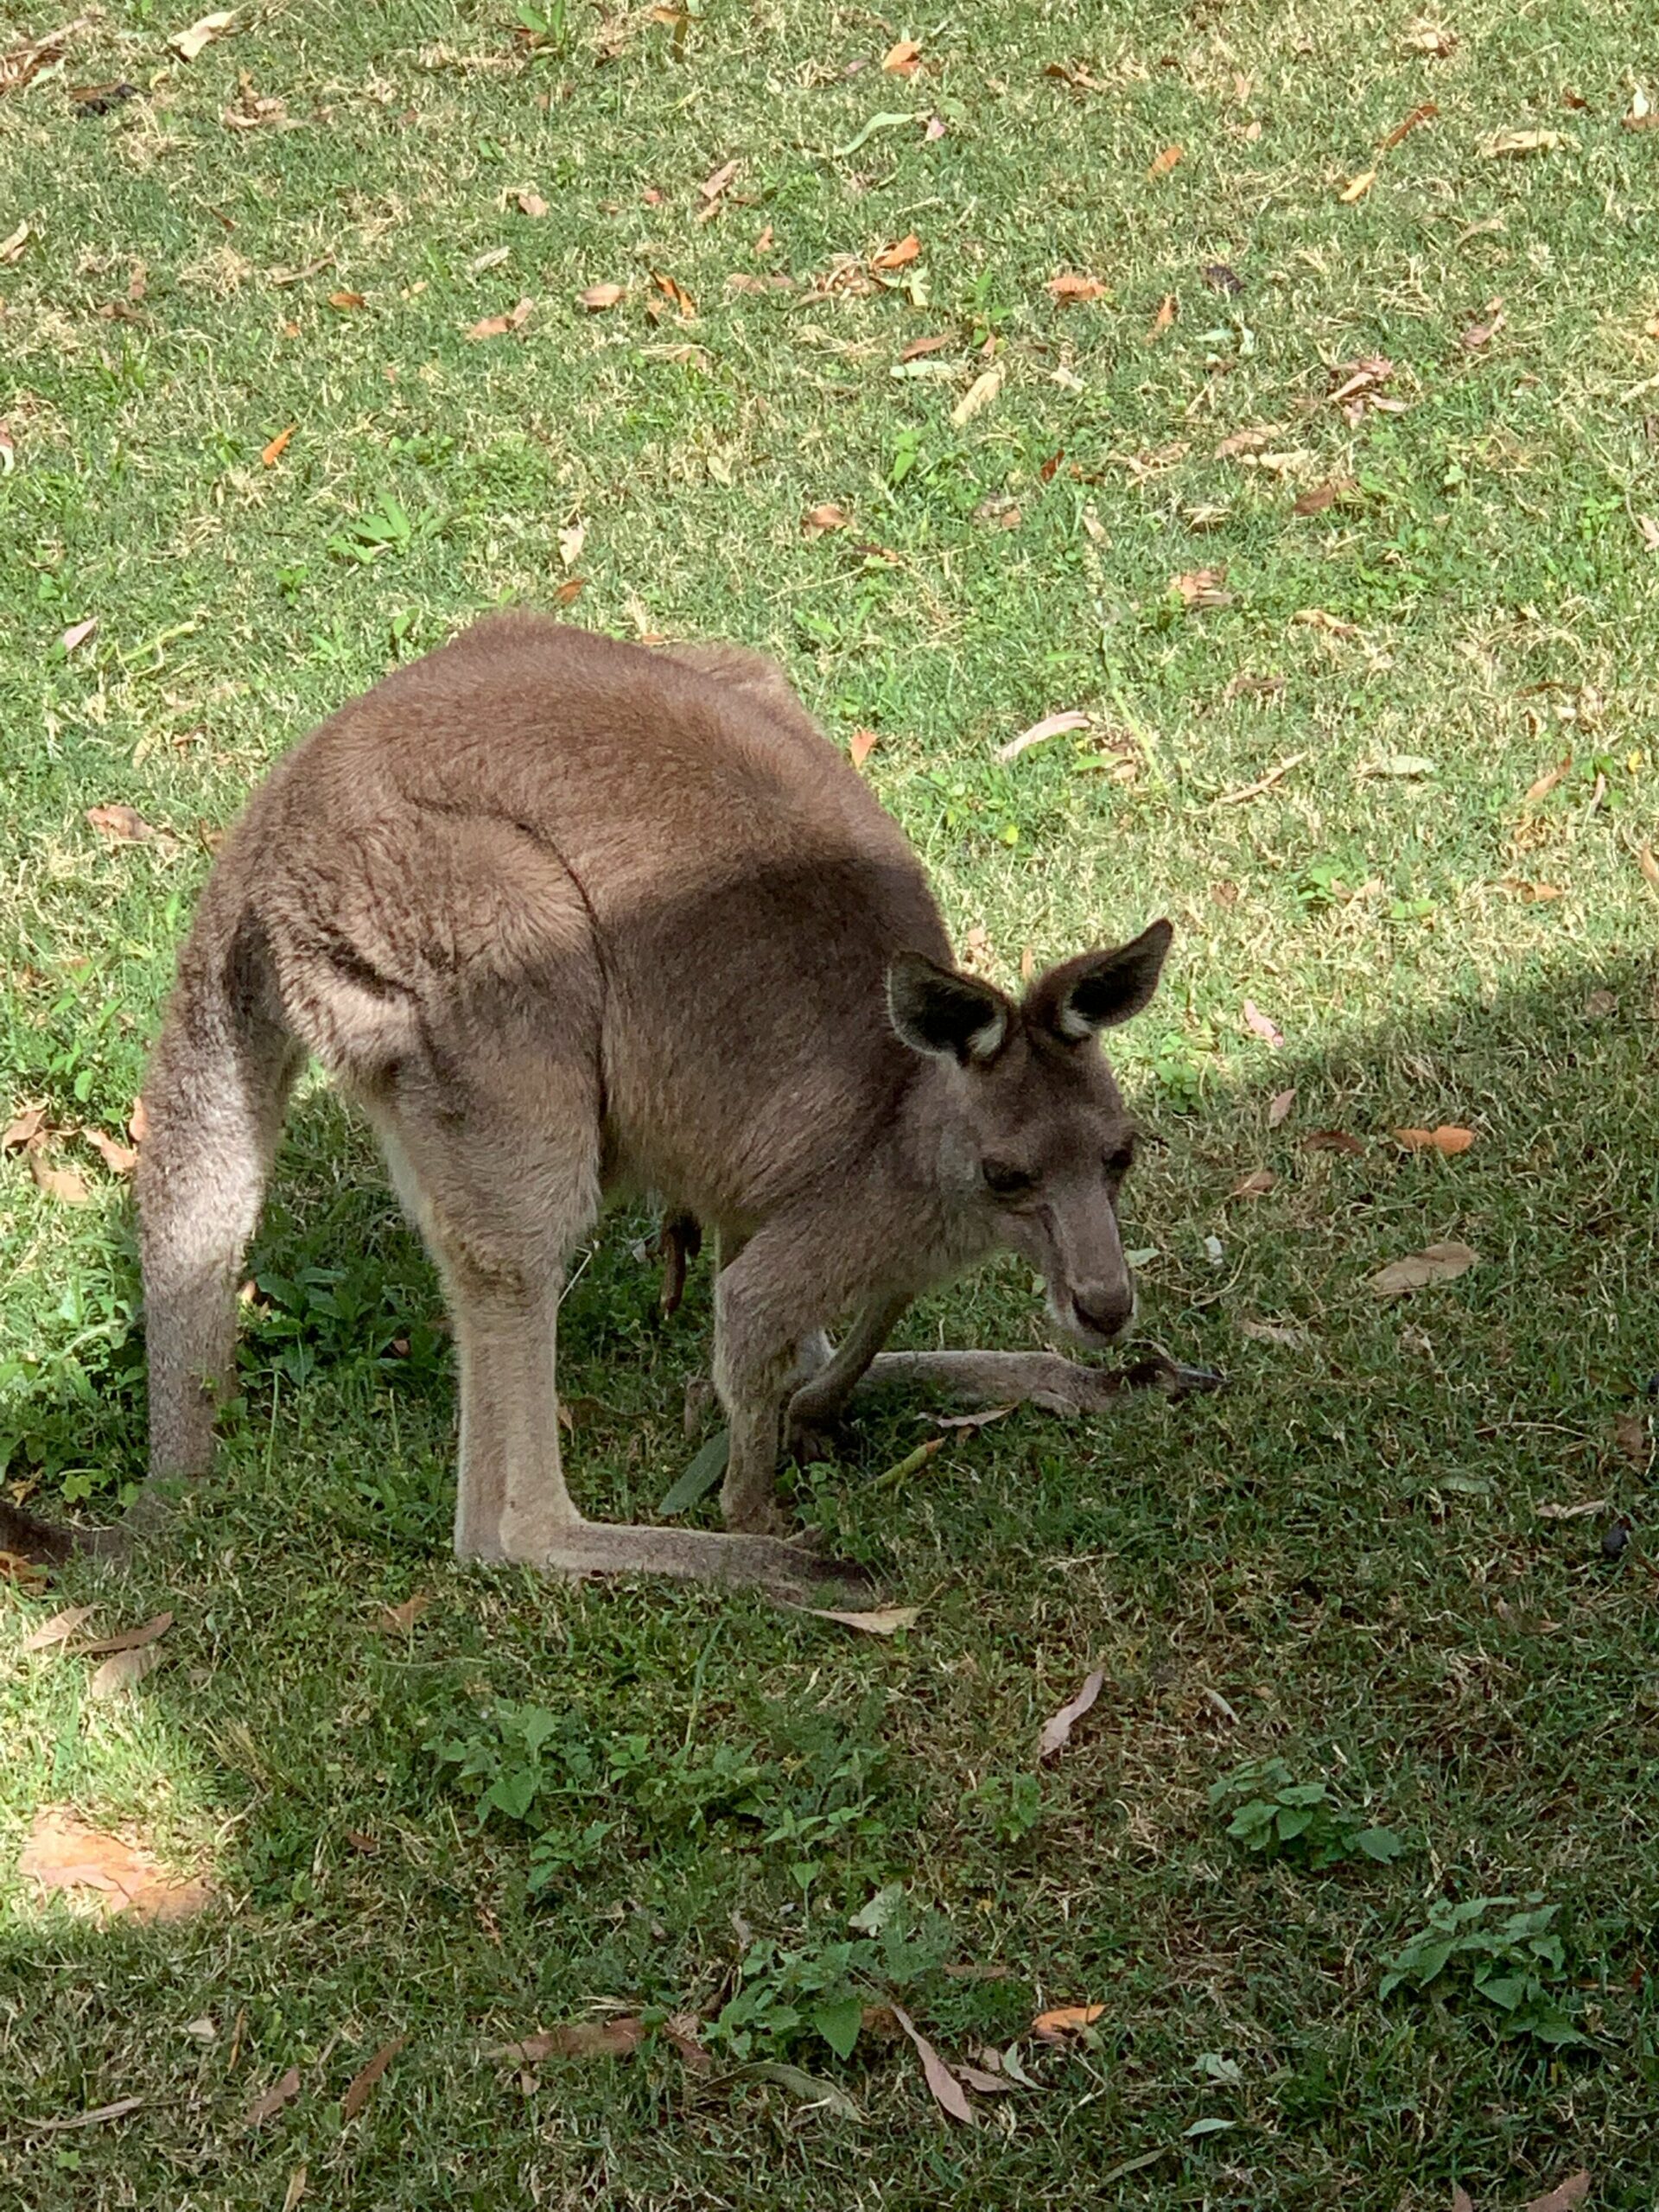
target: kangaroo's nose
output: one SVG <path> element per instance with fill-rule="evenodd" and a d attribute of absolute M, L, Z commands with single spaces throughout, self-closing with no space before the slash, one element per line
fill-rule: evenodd
<path fill-rule="evenodd" d="M 1073 1303 L 1079 1320 L 1090 1332 L 1108 1338 L 1117 1335 L 1128 1325 L 1134 1314 L 1135 1300 L 1133 1285 L 1127 1281 L 1116 1286 L 1098 1285 L 1086 1286 L 1073 1292 Z"/>

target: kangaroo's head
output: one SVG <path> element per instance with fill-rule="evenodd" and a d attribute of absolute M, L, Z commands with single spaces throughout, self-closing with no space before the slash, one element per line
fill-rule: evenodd
<path fill-rule="evenodd" d="M 904 1044 L 934 1061 L 940 1110 L 939 1169 L 952 1201 L 977 1216 L 986 1243 L 1008 1245 L 1041 1272 L 1056 1321 L 1087 1343 L 1109 1344 L 1133 1319 L 1135 1295 L 1116 1224 L 1116 1195 L 1135 1154 L 1135 1132 L 1096 1035 L 1144 1008 L 1156 987 L 1173 931 L 1162 919 L 1122 948 L 1083 953 L 1037 977 L 1018 1004 L 984 982 L 943 969 L 918 953 L 901 954 L 887 975 L 892 1024 Z"/>

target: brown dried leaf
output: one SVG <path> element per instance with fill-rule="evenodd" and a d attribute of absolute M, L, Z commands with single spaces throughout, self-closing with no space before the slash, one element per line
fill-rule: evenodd
<path fill-rule="evenodd" d="M 1546 2194 L 1529 2201 L 1523 2212 L 1569 2212 L 1588 2195 L 1591 2186 L 1591 2177 L 1587 2171 L 1580 2169 Z"/>
<path fill-rule="evenodd" d="M 849 753 L 854 766 L 861 768 L 879 743 L 879 734 L 872 729 L 861 728 L 854 730 L 849 738 Z"/>
<path fill-rule="evenodd" d="M 1311 1151 L 1332 1151 L 1351 1156 L 1363 1156 L 1365 1147 L 1362 1141 L 1349 1133 L 1339 1129 L 1324 1129 L 1313 1132 L 1301 1140 L 1302 1148 Z"/>
<path fill-rule="evenodd" d="M 1373 168 L 1364 171 L 1350 179 L 1337 194 L 1340 204 L 1354 205 L 1367 194 L 1376 181 L 1377 171 Z"/>
<path fill-rule="evenodd" d="M 1281 431 L 1272 426 L 1255 426 L 1236 431 L 1224 437 L 1216 448 L 1216 459 L 1230 458 L 1243 454 L 1258 452 L 1272 445 Z"/>
<path fill-rule="evenodd" d="M 810 509 L 804 518 L 802 524 L 803 534 L 810 540 L 830 532 L 849 527 L 850 518 L 841 506 L 834 503 L 823 503 Z"/>
<path fill-rule="evenodd" d="M 1659 863 L 1648 846 L 1642 846 L 1637 849 L 1637 859 L 1641 874 L 1651 887 L 1659 890 Z"/>
<path fill-rule="evenodd" d="M 47 1161 L 41 1140 L 37 1138 L 26 1147 L 26 1157 L 32 1179 L 45 1195 L 60 1203 L 77 1205 L 87 1203 L 91 1195 L 88 1186 L 80 1175 L 73 1170 L 54 1167 Z"/>
<path fill-rule="evenodd" d="M 702 199 L 711 207 L 717 202 L 736 176 L 740 164 L 736 159 L 732 159 L 721 165 L 698 186 L 697 189 Z"/>
<path fill-rule="evenodd" d="M 534 302 L 527 297 L 522 297 L 512 309 L 505 314 L 482 319 L 467 330 L 464 334 L 468 340 L 476 341 L 510 333 L 522 327 L 533 310 Z"/>
<path fill-rule="evenodd" d="M 1246 998 L 1243 1003 L 1242 1012 L 1245 1027 L 1274 1050 L 1283 1046 L 1285 1041 L 1284 1033 L 1271 1019 L 1262 1013 L 1251 999 Z"/>
<path fill-rule="evenodd" d="M 1488 319 L 1482 322 L 1472 323 L 1464 328 L 1459 336 L 1459 343 L 1465 351 L 1477 351 L 1487 345 L 1503 325 L 1504 319 L 1500 302 L 1494 300 L 1488 304 L 1485 313 Z"/>
<path fill-rule="evenodd" d="M 48 1578 L 45 1566 L 18 1553 L 0 1548 L 0 1578 L 8 1580 L 29 1595 L 38 1595 L 47 1587 Z"/>
<path fill-rule="evenodd" d="M 995 756 L 997 760 L 1006 762 L 1014 759 L 1031 747 L 1053 736 L 1086 730 L 1090 728 L 1090 716 L 1077 710 L 1062 710 L 1045 717 L 996 748 Z"/>
<path fill-rule="evenodd" d="M 30 226 L 26 220 L 22 222 L 3 239 L 0 241 L 0 264 L 10 264 L 19 258 L 29 238 L 32 233 Z"/>
<path fill-rule="evenodd" d="M 884 56 L 881 65 L 883 72 L 908 77 L 914 73 L 919 63 L 922 49 L 920 42 L 911 40 L 900 40 L 892 46 Z"/>
<path fill-rule="evenodd" d="M 220 10 L 202 16 L 187 29 L 169 35 L 167 41 L 168 47 L 187 62 L 194 61 L 208 44 L 230 30 L 234 24 L 234 11 Z"/>
<path fill-rule="evenodd" d="M 916 259 L 922 250 L 918 235 L 912 232 L 900 240 L 880 250 L 871 258 L 870 266 L 876 270 L 892 270 L 906 265 Z"/>
<path fill-rule="evenodd" d="M 87 1684 L 89 1697 L 104 1701 L 132 1689 L 162 1662 L 162 1654 L 153 1646 L 121 1650 L 105 1660 L 94 1670 Z"/>
<path fill-rule="evenodd" d="M 950 419 L 952 426 L 961 428 L 995 400 L 1001 387 L 1002 372 L 1000 366 L 993 365 L 976 378 L 952 410 Z"/>
<path fill-rule="evenodd" d="M 559 585 L 553 594 L 556 605 L 563 607 L 571 604 L 585 588 L 587 579 L 579 577 L 566 580 Z"/>
<path fill-rule="evenodd" d="M 147 1114 L 143 1097 L 136 1097 L 128 1124 L 128 1133 L 135 1145 L 142 1147 L 147 1136 Z"/>
<path fill-rule="evenodd" d="M 1281 1125 L 1291 1112 L 1298 1093 L 1294 1086 L 1274 1095 L 1269 1103 L 1267 1118 L 1268 1128 L 1274 1128 Z"/>
<path fill-rule="evenodd" d="M 1338 499 L 1352 489 L 1352 486 L 1345 482 L 1340 486 L 1336 480 L 1328 480 L 1298 497 L 1294 503 L 1292 512 L 1297 517 L 1306 517 L 1326 511 L 1337 504 Z"/>
<path fill-rule="evenodd" d="M 1368 1279 L 1368 1286 L 1379 1295 L 1390 1298 L 1460 1277 L 1478 1263 L 1478 1255 L 1466 1244 L 1453 1240 L 1430 1245 L 1386 1266 Z"/>
<path fill-rule="evenodd" d="M 1276 1186 L 1277 1176 L 1270 1170 L 1261 1168 L 1247 1173 L 1237 1181 L 1230 1193 L 1230 1198 L 1255 1198 L 1268 1194 Z"/>
<path fill-rule="evenodd" d="M 85 819 L 98 833 L 113 843 L 152 842 L 160 833 L 130 806 L 118 803 L 96 806 L 86 810 Z"/>
<path fill-rule="evenodd" d="M 976 2125 L 975 2113 L 961 2085 L 929 2041 L 918 2031 L 906 2012 L 895 2003 L 890 2008 L 895 2020 L 918 2052 L 929 2092 L 941 2108 L 957 2120 L 970 2126 Z"/>
<path fill-rule="evenodd" d="M 1226 569 L 1223 568 L 1205 568 L 1173 576 L 1168 587 L 1189 609 L 1225 607 L 1233 603 L 1234 595 L 1225 588 Z"/>
<path fill-rule="evenodd" d="M 930 1415 L 925 1417 L 940 1429 L 963 1431 L 978 1429 L 1005 1418 L 1016 1409 L 1014 1402 L 1007 1405 L 954 1415 Z M 1027 976 L 1031 971 L 1024 964 L 1029 955 L 1022 956 L 1022 974 Z"/>
<path fill-rule="evenodd" d="M 62 633 L 60 642 L 66 657 L 73 653 L 95 633 L 99 626 L 99 618 L 95 615 L 72 626 Z"/>
<path fill-rule="evenodd" d="M 1541 800 L 1555 789 L 1570 772 L 1573 764 L 1573 755 L 1570 753 L 1558 763 L 1537 777 L 1526 791 L 1525 798 L 1531 803 Z"/>
<path fill-rule="evenodd" d="M 887 1637 L 913 1626 L 922 1610 L 920 1606 L 899 1606 L 855 1611 L 833 1609 L 799 1608 L 810 1617 L 836 1623 L 874 1635 Z"/>
<path fill-rule="evenodd" d="M 344 311 L 352 311 L 364 308 L 366 304 L 365 296 L 355 291 L 347 289 L 339 289 L 328 295 L 327 304 L 338 310 Z"/>
<path fill-rule="evenodd" d="M 1624 1458 L 1638 1468 L 1645 1468 L 1650 1458 L 1650 1444 L 1647 1422 L 1640 1414 L 1627 1414 L 1616 1416 L 1613 1426 L 1615 1447 Z"/>
<path fill-rule="evenodd" d="M 1388 132 L 1381 143 L 1381 150 L 1389 151 L 1399 145 L 1413 130 L 1438 117 L 1440 111 L 1437 103 L 1427 101 L 1418 105 L 1398 124 Z"/>
<path fill-rule="evenodd" d="M 950 334 L 938 334 L 911 341 L 901 351 L 899 359 L 901 364 L 947 348 L 953 341 Z"/>
<path fill-rule="evenodd" d="M 1567 134 L 1553 130 L 1510 130 L 1491 134 L 1481 143 L 1479 151 L 1484 158 L 1522 157 L 1536 153 L 1555 150 L 1574 143 Z"/>
<path fill-rule="evenodd" d="M 1555 1521 L 1567 1521 L 1605 1510 L 1610 1503 L 1606 1498 L 1595 1498 L 1571 1504 L 1552 1502 L 1541 1503 L 1535 1510 L 1538 1518 Z"/>
<path fill-rule="evenodd" d="M 45 1103 L 36 1103 L 21 1111 L 0 1134 L 0 1152 L 29 1146 L 39 1136 L 45 1124 L 47 1110 Z"/>
<path fill-rule="evenodd" d="M 588 287 L 578 295 L 578 303 L 588 313 L 605 312 L 617 306 L 626 296 L 626 288 L 617 283 L 608 283 Z"/>
<path fill-rule="evenodd" d="M 652 270 L 651 275 L 653 286 L 664 300 L 673 305 L 681 321 L 695 320 L 697 311 L 694 297 L 671 276 L 662 271 Z"/>
<path fill-rule="evenodd" d="M 1467 2191 L 1459 2185 L 1453 2190 L 1452 2212 L 1475 2212 L 1473 2202 Z"/>
<path fill-rule="evenodd" d="M 1314 628 L 1331 635 L 1351 639 L 1360 635 L 1357 626 L 1320 608 L 1299 610 L 1292 618 L 1293 623 Z"/>
<path fill-rule="evenodd" d="M 111 1172 L 118 1175 L 130 1175 L 137 1166 L 137 1152 L 96 1128 L 84 1128 L 79 1132 L 83 1140 L 96 1150 Z"/>
<path fill-rule="evenodd" d="M 188 1916 L 212 1901 L 213 1890 L 200 1878 L 180 1881 L 164 1876 L 150 1853 L 86 1824 L 71 1807 L 48 1805 L 37 1810 L 18 1863 L 18 1872 L 48 1891 L 87 1891 L 97 1894 L 99 1912 L 107 1916 L 130 1911 L 139 1921 L 166 1921 Z"/>
<path fill-rule="evenodd" d="M 1179 310 L 1177 297 L 1172 294 L 1165 296 L 1157 310 L 1147 333 L 1146 342 L 1151 344 L 1160 340 L 1176 321 Z"/>
<path fill-rule="evenodd" d="M 381 2047 L 354 2076 L 344 2094 L 341 2102 L 342 2126 L 355 2117 L 392 2061 L 409 2041 L 408 2033 L 399 2035 Z"/>
<path fill-rule="evenodd" d="M 260 458 L 263 466 L 269 468 L 274 466 L 286 449 L 295 433 L 296 424 L 289 423 L 272 438 L 262 451 Z"/>
<path fill-rule="evenodd" d="M 1101 2003 L 1055 2008 L 1040 2012 L 1033 2020 L 1030 2031 L 1038 2041 L 1052 2046 L 1067 2048 L 1104 2016 L 1105 2007 Z"/>
<path fill-rule="evenodd" d="M 1148 181 L 1157 181 L 1171 173 L 1183 158 L 1184 149 L 1180 144 L 1171 144 L 1160 151 L 1150 165 L 1147 173 Z"/>
<path fill-rule="evenodd" d="M 375 1625 L 383 1631 L 409 1634 L 418 1618 L 429 1608 L 432 1602 L 431 1593 L 417 1592 L 397 1605 L 382 1605 Z"/>
<path fill-rule="evenodd" d="M 632 2015 L 603 2020 L 572 2023 L 534 2033 L 520 2041 L 501 2046 L 489 2054 L 494 2058 L 535 2064 L 550 2057 L 587 2058 L 632 2056 L 639 2049 L 645 2034 L 643 2020 Z"/>
<path fill-rule="evenodd" d="M 1448 59 L 1457 49 L 1460 39 L 1456 32 L 1425 21 L 1414 25 L 1405 35 L 1403 43 L 1408 49 L 1437 59 Z"/>
<path fill-rule="evenodd" d="M 74 1656 L 92 1656 L 137 1649 L 154 1643 L 174 1624 L 175 1616 L 168 1610 L 152 1617 L 137 1627 L 101 1638 L 91 1640 L 76 1646 Z"/>
<path fill-rule="evenodd" d="M 1103 1685 L 1103 1670 L 1095 1669 L 1087 1675 L 1074 1697 L 1045 1722 L 1039 1740 L 1039 1759 L 1046 1759 L 1057 1755 L 1066 1745 L 1075 1723 L 1093 1707 Z"/>
<path fill-rule="evenodd" d="M 549 213 L 549 203 L 532 189 L 524 189 L 514 194 L 515 203 L 523 214 L 531 219 L 543 219 Z"/>
<path fill-rule="evenodd" d="M 1064 270 L 1050 280 L 1045 288 L 1058 304 L 1066 304 L 1098 300 L 1110 296 L 1110 289 L 1103 280 L 1082 272 Z"/>
<path fill-rule="evenodd" d="M 299 2094 L 301 2078 L 297 2067 L 291 2066 L 271 2086 L 251 2101 L 245 2115 L 245 2125 L 251 2126 L 259 2126 L 279 2112 Z"/>
<path fill-rule="evenodd" d="M 1621 127 L 1628 131 L 1642 131 L 1659 127 L 1659 111 L 1656 111 L 1643 87 L 1637 86 L 1633 92 L 1630 109 L 1621 120 Z"/>
<path fill-rule="evenodd" d="M 19 1648 L 24 1653 L 41 1651 L 67 1642 L 96 1608 L 92 1604 L 64 1608 L 41 1624 L 23 1640 Z"/>
<path fill-rule="evenodd" d="M 1433 1150 L 1446 1157 L 1456 1156 L 1470 1149 L 1475 1141 L 1474 1133 L 1470 1129 L 1454 1125 L 1442 1124 L 1433 1129 L 1419 1128 L 1402 1128 L 1391 1131 L 1395 1141 L 1408 1150 Z"/>

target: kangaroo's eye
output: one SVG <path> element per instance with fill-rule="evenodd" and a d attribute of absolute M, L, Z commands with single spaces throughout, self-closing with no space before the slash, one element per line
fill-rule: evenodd
<path fill-rule="evenodd" d="M 1035 1188 L 1038 1179 L 1033 1173 L 1013 1164 L 988 1159 L 982 1165 L 982 1178 L 988 1191 L 998 1198 L 1014 1198 L 1028 1193 Z"/>
<path fill-rule="evenodd" d="M 1135 1160 L 1135 1148 L 1133 1139 L 1128 1139 L 1104 1157 L 1104 1165 L 1107 1174 L 1113 1179 L 1120 1179 L 1128 1173 Z"/>

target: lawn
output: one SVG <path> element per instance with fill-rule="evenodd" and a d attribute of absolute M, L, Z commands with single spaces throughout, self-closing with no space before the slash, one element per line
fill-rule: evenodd
<path fill-rule="evenodd" d="M 1629 0 L 1077 7 L 1004 3 L 913 21 L 798 0 L 662 9 L 253 0 L 189 60 L 168 46 L 192 11 L 110 0 L 31 76 L 25 51 L 71 11 L 0 0 L 0 856 L 1 1119 L 25 1122 L 0 1166 L 0 1481 L 36 1506 L 109 1516 L 142 1465 L 143 1342 L 121 1146 L 175 951 L 213 843 L 265 766 L 341 700 L 497 604 L 551 606 L 621 636 L 730 637 L 773 652 L 927 857 L 967 962 L 995 977 L 1173 918 L 1169 980 L 1114 1054 L 1149 1139 L 1125 1207 L 1149 1337 L 1229 1376 L 1224 1396 L 940 1432 L 913 1402 L 861 1418 L 842 1462 L 796 1477 L 796 1504 L 918 1618 L 885 1639 L 737 1595 L 454 1570 L 448 1556 L 454 1393 L 435 1282 L 357 1126 L 324 1089 L 303 1090 L 248 1274 L 242 1395 L 216 1479 L 133 1571 L 0 1580 L 0 2190 L 32 2212 L 89 2208 L 1141 2206 L 1504 2212 L 1587 2169 L 1594 2207 L 1647 2212 L 1659 2187 L 1659 1554 L 1649 1523 L 1659 957 L 1659 35 Z M 616 1217 L 580 1271 L 563 1329 L 571 1481 L 591 1513 L 647 1518 L 693 1452 L 682 1405 L 708 1354 L 708 1267 L 664 1325 L 644 1218 Z M 213 1889 L 203 1910 L 98 1919 L 16 1871 L 41 1808 L 56 1805 Z M 917 1312 L 904 1340 L 1042 1344 L 1041 1302 L 1011 1264 Z M 23 1642 L 71 1604 L 91 1638 L 173 1614 L 137 1688 L 94 1699 L 92 1658 Z M 893 2005 L 948 2058 L 1023 2075 L 954 2120 L 934 2103 Z M 499 2056 L 537 2031 L 609 2024 L 620 2055 Z M 1475 1264 L 1394 1298 L 1377 1271 L 1447 1242 Z M 1057 1757 L 1039 1760 L 1040 1726 L 1097 1669 L 1104 1687 Z M 1058 2047 L 1030 2031 L 1053 2008 L 1094 2012 Z M 944 1446 L 907 1481 L 880 1478 L 928 1436 Z"/>

